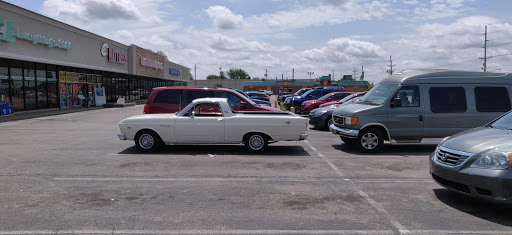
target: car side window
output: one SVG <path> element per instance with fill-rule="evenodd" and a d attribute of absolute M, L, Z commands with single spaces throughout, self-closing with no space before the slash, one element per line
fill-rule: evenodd
<path fill-rule="evenodd" d="M 474 87 L 475 96 L 476 108 L 478 112 L 505 112 L 511 110 L 511 105 L 508 91 L 506 87 Z"/>
<path fill-rule="evenodd" d="M 465 90 L 463 87 L 433 87 L 429 89 L 430 103 L 430 108 L 433 113 L 462 113 L 466 112 L 467 108 L 467 104 Z"/>
<path fill-rule="evenodd" d="M 308 96 L 308 98 L 319 98 L 322 94 L 323 93 L 319 90 L 314 90 L 316 91 L 312 91 Z"/>
<path fill-rule="evenodd" d="M 242 100 L 237 96 L 229 92 L 223 91 L 218 91 L 217 96 L 217 97 L 226 98 L 227 98 L 229 104 L 232 108 L 236 109 L 240 109 Z M 246 107 L 250 108 L 251 106 L 249 105 Z"/>
<path fill-rule="evenodd" d="M 222 115 L 221 109 L 219 104 L 217 103 L 200 103 L 195 105 L 193 110 L 194 114 L 194 116 L 199 117 L 221 117 Z"/>
<path fill-rule="evenodd" d="M 401 107 L 419 107 L 420 105 L 420 98 L 419 87 L 417 86 L 404 86 L 400 88 L 400 90 L 394 95 L 393 100 L 397 98 L 400 98 L 401 102 Z"/>
<path fill-rule="evenodd" d="M 186 100 L 181 104 L 187 105 L 197 98 L 201 98 L 214 97 L 214 92 L 211 90 L 185 90 L 186 92 Z"/>

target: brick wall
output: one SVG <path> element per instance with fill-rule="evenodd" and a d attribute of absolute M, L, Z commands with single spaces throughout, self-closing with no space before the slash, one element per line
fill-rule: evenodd
<path fill-rule="evenodd" d="M 155 53 L 152 52 L 139 47 L 136 47 L 136 74 L 142 76 L 152 77 L 159 78 L 164 78 L 164 70 L 156 69 L 154 68 L 141 65 L 141 57 L 143 57 L 152 60 L 157 61 L 163 64 L 164 62 L 164 57 Z"/>

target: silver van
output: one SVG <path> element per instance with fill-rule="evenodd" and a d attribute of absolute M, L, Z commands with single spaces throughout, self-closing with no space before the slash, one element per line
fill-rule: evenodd
<path fill-rule="evenodd" d="M 449 70 L 406 70 L 384 79 L 355 104 L 339 107 L 333 111 L 333 124 L 328 127 L 332 133 L 340 136 L 344 143 L 360 147 L 363 152 L 375 152 L 382 148 L 385 141 L 393 140 L 399 143 L 418 143 L 427 138 L 442 138 L 465 130 L 483 125 L 495 119 L 511 109 L 512 74 L 504 73 L 491 73 Z"/>

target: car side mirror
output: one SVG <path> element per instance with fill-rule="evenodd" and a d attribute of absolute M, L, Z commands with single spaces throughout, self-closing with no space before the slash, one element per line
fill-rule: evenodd
<path fill-rule="evenodd" d="M 395 98 L 391 101 L 390 105 L 392 108 L 395 107 L 400 107 L 402 106 L 401 101 L 401 99 L 399 98 Z"/>
<path fill-rule="evenodd" d="M 243 109 L 247 109 L 247 105 L 248 107 L 247 102 L 242 101 L 240 105 L 241 108 Z"/>
<path fill-rule="evenodd" d="M 190 117 L 190 118 L 194 118 L 196 114 L 195 115 L 195 111 L 192 111 Z"/>

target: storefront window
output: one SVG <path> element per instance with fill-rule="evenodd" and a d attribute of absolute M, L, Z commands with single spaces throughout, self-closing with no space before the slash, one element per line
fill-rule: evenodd
<path fill-rule="evenodd" d="M 0 59 L 0 104 L 5 103 L 10 103 L 9 88 L 9 84 L 8 67 L 7 60 L 3 59 Z"/>
<path fill-rule="evenodd" d="M 20 61 L 11 61 L 10 65 L 11 89 L 11 97 L 12 101 L 15 111 L 17 111 L 24 110 L 25 106 L 24 105 L 24 101 L 23 80 L 23 76 L 22 65 Z"/>
<path fill-rule="evenodd" d="M 33 63 L 25 62 L 24 65 L 24 76 L 25 98 L 25 110 L 32 110 L 37 108 L 36 97 L 36 81 L 35 68 L 35 64 Z"/>
<path fill-rule="evenodd" d="M 56 66 L 49 65 L 48 64 L 46 73 L 48 92 L 48 107 L 51 108 L 55 108 L 59 107 L 58 105 L 57 94 L 58 96 L 57 81 Z"/>
<path fill-rule="evenodd" d="M 36 67 L 36 81 L 37 101 L 37 105 L 38 109 L 47 108 L 47 102 L 48 98 L 47 87 L 46 75 L 45 66 L 44 64 L 37 64 Z"/>

